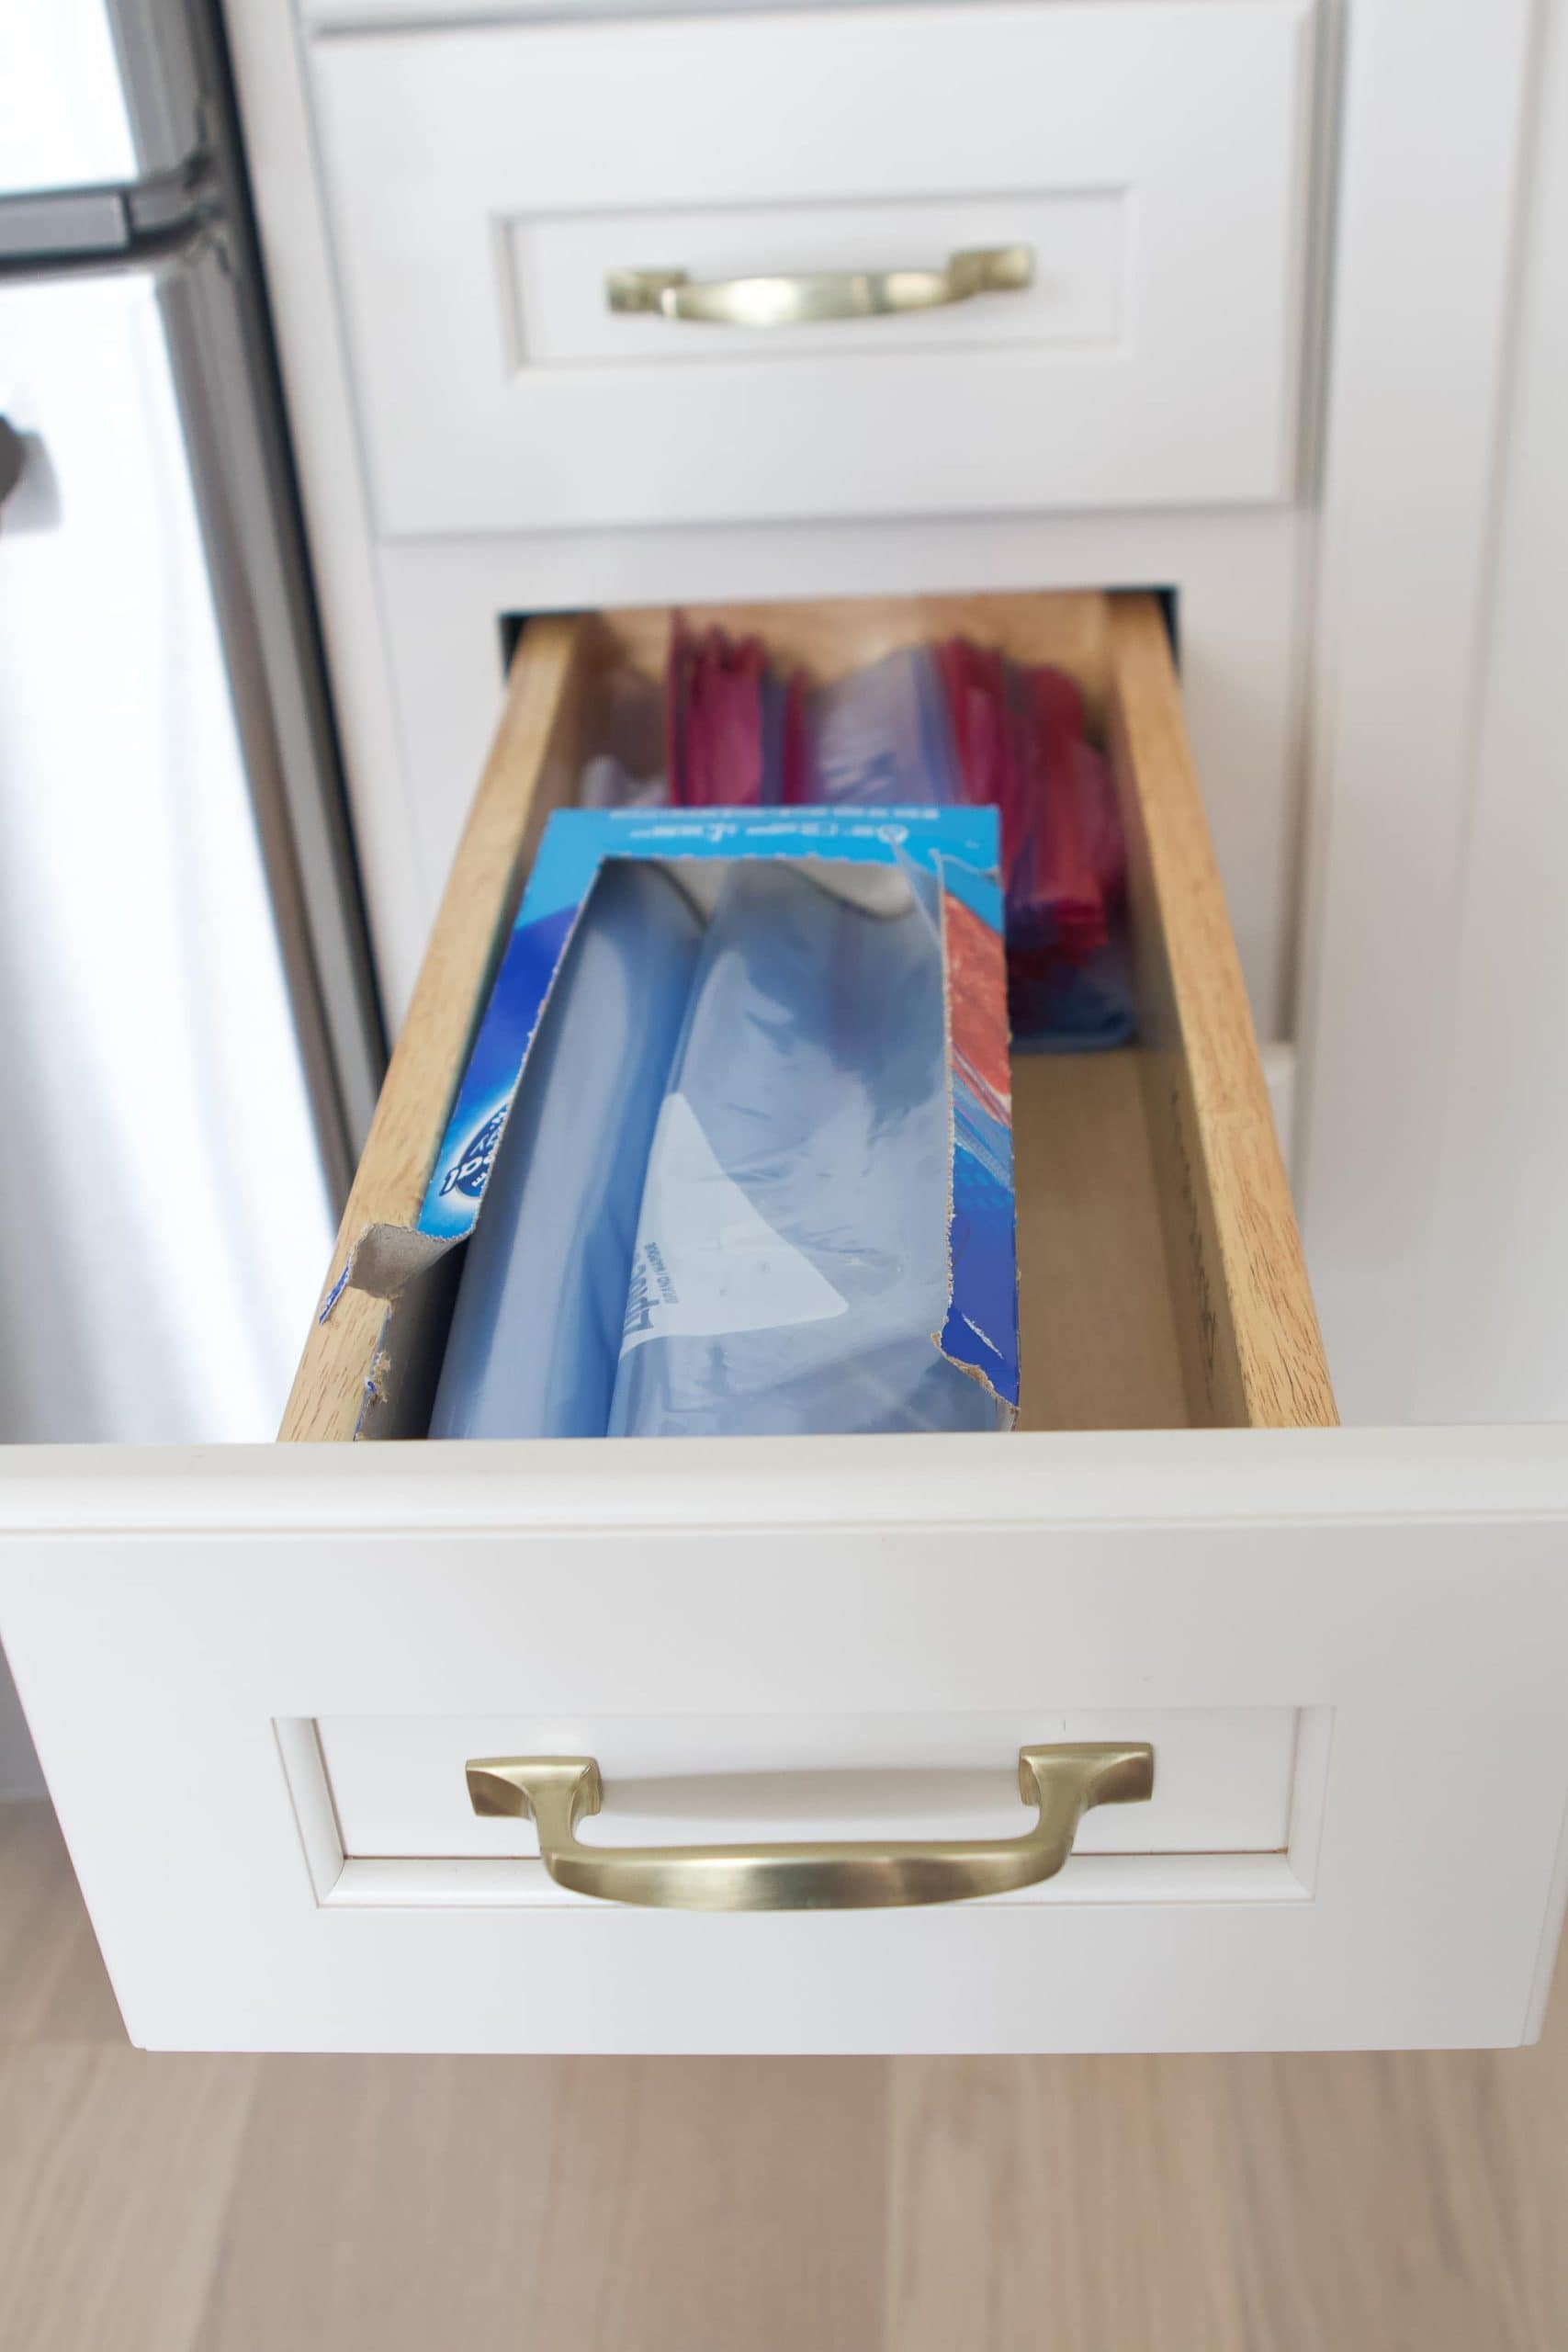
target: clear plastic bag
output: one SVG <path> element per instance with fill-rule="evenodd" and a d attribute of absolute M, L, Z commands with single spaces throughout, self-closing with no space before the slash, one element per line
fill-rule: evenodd
<path fill-rule="evenodd" d="M 645 1164 L 686 1010 L 702 933 L 701 919 L 670 876 L 656 865 L 613 860 L 599 874 L 547 1001 L 468 1242 L 429 1433 L 435 1438 L 603 1436 L 607 1423 L 620 1347 Z"/>
<path fill-rule="evenodd" d="M 955 638 L 938 646 L 904 648 L 814 694 L 809 703 L 809 797 L 832 805 L 885 806 L 976 804 L 997 807 L 1001 818 L 1010 1012 L 1017 1044 L 1032 1051 L 1098 1050 L 1125 1043 L 1135 1030 L 1119 912 L 1124 890 L 1124 847 L 1114 790 L 1103 756 L 1088 741 L 1079 689 L 1062 671 L 1012 663 L 1000 653 Z"/>
<path fill-rule="evenodd" d="M 959 764 L 940 670 L 928 648 L 905 648 L 813 695 L 807 706 L 810 799 L 829 804 L 879 807 L 956 805 L 968 796 Z"/>
<path fill-rule="evenodd" d="M 610 1425 L 611 1434 L 652 1435 L 981 1430 L 1000 1426 L 995 1398 L 938 1351 L 948 1304 L 951 1142 L 939 929 L 924 877 L 881 870 L 882 911 L 825 885 L 829 869 L 761 861 L 730 867 L 706 933 L 649 1163 Z"/>

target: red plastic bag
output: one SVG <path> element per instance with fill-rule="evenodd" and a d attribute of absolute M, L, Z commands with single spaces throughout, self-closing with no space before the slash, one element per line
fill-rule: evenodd
<path fill-rule="evenodd" d="M 666 684 L 666 755 L 671 803 L 678 807 L 745 808 L 801 802 L 808 797 L 801 684 L 797 676 L 781 680 L 771 669 L 764 646 L 756 636 L 736 640 L 716 627 L 697 634 L 677 615 L 672 633 Z"/>
<path fill-rule="evenodd" d="M 998 653 L 953 639 L 936 648 L 967 799 L 999 809 L 1010 956 L 1034 962 L 1048 956 L 1085 964 L 1105 945 L 1110 910 L 1118 903 L 1124 885 L 1124 848 L 1113 788 L 1102 756 L 1087 741 L 1082 700 L 1075 682 L 1056 669 L 1014 665 Z"/>

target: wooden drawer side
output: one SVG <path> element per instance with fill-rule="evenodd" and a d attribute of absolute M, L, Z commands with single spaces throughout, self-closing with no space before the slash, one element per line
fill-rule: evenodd
<path fill-rule="evenodd" d="M 1337 1417 L 1292 1201 L 1192 757 L 1163 616 L 1154 597 L 1131 594 L 1111 600 L 1109 742 L 1128 840 L 1132 934 L 1146 1114 L 1163 1213 L 1190 1418 L 1197 1426 L 1332 1427 Z"/>
<path fill-rule="evenodd" d="M 525 656 L 515 660 L 501 723 L 437 913 L 421 973 L 390 1064 L 334 1246 L 322 1301 L 359 1235 L 371 1224 L 410 1225 L 420 1207 L 471 1036 L 487 998 L 510 913 L 547 816 L 574 796 L 591 718 L 592 624 L 575 616 L 550 616 L 529 625 Z M 382 1299 L 351 1287 L 338 1299 L 329 1321 L 313 1321 L 286 1408 L 279 1439 L 347 1442 L 355 1437 L 375 1368 L 387 1306 Z"/>

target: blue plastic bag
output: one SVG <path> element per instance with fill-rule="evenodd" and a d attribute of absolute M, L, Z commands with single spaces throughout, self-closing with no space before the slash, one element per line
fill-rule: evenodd
<path fill-rule="evenodd" d="M 996 1399 L 937 1349 L 948 1306 L 951 1143 L 940 937 L 926 878 L 888 868 L 860 878 L 860 903 L 826 881 L 851 870 L 739 862 L 729 869 L 707 930 L 647 1170 L 610 1433 L 652 1435 L 986 1430 L 1000 1426 Z"/>
<path fill-rule="evenodd" d="M 1010 973 L 1010 1007 L 1015 1052 L 1059 1054 L 1104 1051 L 1128 1045 L 1137 1034 L 1125 932 L 1117 925 L 1106 944 L 1082 966 L 1057 963 L 1042 973 Z"/>
<path fill-rule="evenodd" d="M 610 860 L 596 879 L 547 1002 L 486 1188 L 479 1219 L 468 1242 L 429 1433 L 436 1438 L 603 1436 L 609 1419 L 645 1166 L 688 1001 L 702 932 L 701 918 L 669 875 L 655 865 Z"/>

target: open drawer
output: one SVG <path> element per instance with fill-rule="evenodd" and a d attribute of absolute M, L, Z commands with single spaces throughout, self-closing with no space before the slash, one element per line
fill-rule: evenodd
<path fill-rule="evenodd" d="M 1557 1433 L 1338 1431 L 1157 605 L 1091 595 L 802 606 L 734 615 L 819 676 L 950 628 L 1075 670 L 1109 746 L 1129 830 L 1141 1044 L 1120 1055 L 1015 1065 L 1025 1408 L 1014 1436 L 453 1445 L 417 1436 L 445 1303 L 439 1283 L 412 1314 L 351 1288 L 310 1336 L 278 1447 L 17 1452 L 0 1498 L 0 1623 L 130 2031 L 150 2046 L 505 2050 L 1050 2050 L 1508 2042 L 1536 2030 L 1560 1924 L 1568 1754 L 1568 1456 Z M 666 614 L 544 618 L 525 630 L 504 715 L 348 1208 L 344 1236 L 413 1215 L 532 844 L 592 749 L 614 663 L 660 664 Z M 605 1817 L 576 1838 L 565 1812 L 600 1772 Z M 1066 1818 L 1075 1793 L 1134 1799 Z"/>
<path fill-rule="evenodd" d="M 820 684 L 898 646 L 956 633 L 1070 670 L 1107 744 L 1128 841 L 1139 1047 L 1104 1056 L 1014 1057 L 1013 1078 L 1019 1204 L 1024 1430 L 1332 1424 L 1336 1415 L 1292 1207 L 1183 724 L 1164 619 L 1155 598 L 1083 594 L 843 602 L 693 611 L 691 621 L 759 633 L 779 661 Z M 611 681 L 628 668 L 661 676 L 672 616 L 652 610 L 545 618 L 528 627 L 515 662 L 506 715 L 461 846 L 339 1237 L 333 1275 L 366 1227 L 413 1223 L 527 862 L 547 814 L 571 798 L 585 758 L 601 747 Z M 288 1440 L 423 1435 L 450 1286 L 437 1280 L 393 1317 L 375 1293 L 347 1289 L 310 1336 L 281 1430 Z"/>

